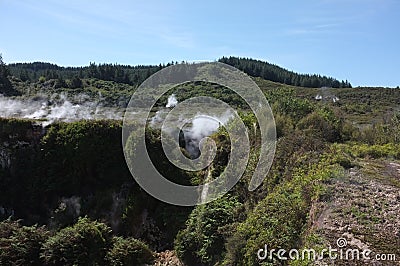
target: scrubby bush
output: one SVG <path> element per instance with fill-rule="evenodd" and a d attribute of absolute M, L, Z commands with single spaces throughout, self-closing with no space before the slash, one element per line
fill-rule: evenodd
<path fill-rule="evenodd" d="M 333 111 L 325 107 L 324 109 L 313 112 L 305 117 L 299 121 L 298 125 L 298 129 L 307 131 L 311 134 L 317 137 L 321 137 L 327 141 L 332 142 L 336 142 L 342 140 L 341 128 L 342 130 L 342 122 L 333 112 Z"/>
<path fill-rule="evenodd" d="M 5 142 L 6 141 L 27 141 L 28 139 L 29 133 L 31 133 L 32 129 L 32 121 L 25 119 L 8 118 L 4 118 L 0 117 L 0 140 Z"/>
<path fill-rule="evenodd" d="M 363 142 L 372 145 L 376 144 L 381 145 L 392 143 L 400 143 L 400 113 L 393 113 L 387 121 L 380 122 L 376 122 L 371 125 L 367 126 L 360 130 L 358 136 L 354 140 Z"/>
<path fill-rule="evenodd" d="M 234 222 L 235 220 L 235 213 L 241 204 L 233 197 L 225 196 L 206 205 L 197 206 L 190 215 L 185 229 L 179 232 L 175 241 L 175 248 L 179 257 L 189 265 L 213 265 L 222 258 L 223 258 L 225 237 L 224 231 L 226 230 L 226 226 Z"/>
<path fill-rule="evenodd" d="M 301 194 L 280 190 L 275 193 L 273 193 L 259 203 L 246 220 L 246 221 L 238 226 L 237 230 L 227 242 L 227 248 L 228 252 L 227 257 L 228 264 L 241 265 L 258 265 L 257 254 L 257 250 L 264 247 L 265 244 L 272 248 L 285 248 L 288 250 L 293 247 L 298 246 L 298 242 L 304 225 L 306 220 L 307 206 L 302 198 Z"/>
<path fill-rule="evenodd" d="M 44 83 L 46 81 L 46 77 L 42 76 L 40 76 L 38 80 L 40 84 L 41 83 Z"/>
<path fill-rule="evenodd" d="M 344 146 L 347 148 L 347 152 L 352 155 L 356 157 L 365 157 L 378 158 L 391 157 L 396 159 L 400 159 L 400 145 L 391 143 L 386 144 L 382 145 L 371 145 L 363 144 L 349 143 L 351 144 Z"/>
<path fill-rule="evenodd" d="M 154 255 L 147 245 L 140 241 L 136 239 L 132 238 L 126 238 L 126 239 L 119 237 L 115 237 L 113 240 L 114 243 L 112 248 L 108 252 L 106 256 L 106 260 L 108 264 L 113 266 L 136 265 L 142 265 L 150 263 L 153 259 Z"/>
<path fill-rule="evenodd" d="M 288 116 L 277 114 L 276 116 L 275 114 L 276 133 L 277 138 L 278 138 L 289 135 L 289 134 L 293 133 L 294 129 L 294 123 L 292 119 Z"/>
<path fill-rule="evenodd" d="M 92 221 L 87 218 L 80 218 L 75 225 L 60 230 L 53 236 L 47 239 L 47 241 L 43 244 L 41 256 L 46 265 L 105 265 L 105 257 L 107 252 L 111 246 L 112 241 L 111 229 L 103 223 Z"/>
<path fill-rule="evenodd" d="M 294 171 L 292 180 L 287 180 L 277 186 L 274 190 L 258 203 L 256 207 L 249 213 L 246 220 L 238 225 L 237 229 L 234 233 L 227 241 L 226 247 L 227 251 L 224 264 L 229 265 L 277 265 L 278 261 L 260 261 L 257 257 L 257 251 L 266 245 L 270 248 L 283 249 L 288 250 L 301 246 L 301 237 L 307 223 L 308 215 L 312 202 L 320 198 L 325 192 L 321 183 L 335 175 L 337 167 L 332 159 L 326 156 L 322 156 L 320 164 L 308 165 L 303 165 Z"/>
<path fill-rule="evenodd" d="M 99 265 L 141 265 L 149 263 L 153 260 L 153 253 L 146 244 L 136 239 L 130 238 L 112 237 L 111 229 L 103 223 L 92 221 L 85 217 L 79 219 L 75 225 L 59 230 L 52 235 L 45 227 L 31 226 L 22 226 L 19 221 L 15 221 L 7 220 L 0 223 L 0 265 Z"/>
<path fill-rule="evenodd" d="M 0 265 L 42 265 L 42 263 L 39 256 L 41 247 L 48 237 L 49 233 L 44 227 L 32 226 L 23 226 L 17 221 L 6 220 L 0 223 Z"/>
<path fill-rule="evenodd" d="M 286 96 L 284 97 L 279 99 L 273 104 L 272 108 L 275 113 L 280 114 L 288 115 L 289 116 L 295 120 L 298 120 L 304 117 L 308 114 L 312 112 L 314 109 L 313 105 L 307 100 L 305 99 L 301 99 L 290 96 Z"/>
<path fill-rule="evenodd" d="M 41 142 L 42 167 L 39 170 L 38 176 L 46 177 L 42 181 L 42 187 L 48 192 L 52 192 L 58 195 L 68 195 L 85 192 L 94 188 L 115 187 L 130 179 L 130 175 L 126 166 L 120 142 L 122 122 L 105 120 L 103 121 L 82 121 L 70 123 L 59 123 L 51 125 Z"/>

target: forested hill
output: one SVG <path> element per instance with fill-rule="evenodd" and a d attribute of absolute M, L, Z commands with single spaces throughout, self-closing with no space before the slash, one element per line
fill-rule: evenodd
<path fill-rule="evenodd" d="M 24 81 L 32 81 L 58 79 L 61 81 L 68 79 L 77 81 L 83 78 L 96 78 L 102 80 L 111 81 L 133 85 L 138 85 L 143 82 L 146 78 L 163 68 L 179 62 L 172 62 L 167 64 L 151 65 L 141 65 L 135 66 L 112 64 L 100 64 L 92 63 L 88 66 L 82 67 L 62 67 L 51 63 L 35 62 L 33 63 L 23 63 L 9 64 L 8 67 L 12 75 Z M 333 78 L 318 75 L 298 74 L 267 62 L 252 59 L 232 57 L 222 57 L 219 61 L 235 67 L 254 77 L 260 77 L 264 79 L 290 85 L 314 88 L 325 87 L 341 88 L 346 87 L 352 87 L 348 81 L 339 81 Z"/>
<path fill-rule="evenodd" d="M 351 84 L 347 81 L 339 81 L 333 78 L 314 74 L 313 75 L 305 74 L 299 74 L 285 69 L 273 64 L 268 63 L 263 61 L 245 58 L 231 57 L 223 57 L 218 61 L 228 64 L 237 68 L 243 71 L 249 75 L 255 77 L 260 77 L 264 79 L 289 85 L 305 87 L 316 88 L 322 87 L 345 88 L 351 88 Z"/>
<path fill-rule="evenodd" d="M 100 64 L 92 63 L 88 66 L 82 67 L 62 67 L 54 64 L 42 62 L 34 62 L 32 63 L 17 63 L 8 65 L 11 75 L 21 79 L 23 81 L 37 81 L 41 78 L 46 80 L 55 79 L 65 80 L 68 79 L 96 78 L 101 80 L 112 81 L 120 83 L 125 83 L 131 85 L 137 85 L 143 82 L 148 77 L 164 67 L 169 66 L 174 63 L 169 63 L 165 65 L 154 66 L 150 65 L 145 66 L 143 65 L 134 66 L 113 64 Z"/>

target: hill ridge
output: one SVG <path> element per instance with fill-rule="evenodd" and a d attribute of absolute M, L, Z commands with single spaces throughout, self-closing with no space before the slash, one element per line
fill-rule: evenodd
<path fill-rule="evenodd" d="M 12 75 L 24 81 L 36 81 L 41 77 L 48 79 L 60 79 L 87 78 L 94 78 L 137 86 L 154 73 L 161 69 L 179 63 L 172 61 L 171 63 L 155 65 L 122 65 L 115 63 L 102 63 L 98 64 L 90 62 L 89 66 L 71 67 L 58 66 L 56 64 L 44 62 L 18 63 L 13 63 L 7 65 Z M 301 74 L 291 71 L 279 66 L 263 61 L 249 58 L 231 57 L 222 57 L 216 61 L 233 66 L 254 77 L 260 77 L 267 80 L 284 84 L 289 85 L 313 88 L 327 87 L 340 88 L 351 88 L 351 83 L 347 81 L 340 81 L 334 78 L 315 74 Z"/>

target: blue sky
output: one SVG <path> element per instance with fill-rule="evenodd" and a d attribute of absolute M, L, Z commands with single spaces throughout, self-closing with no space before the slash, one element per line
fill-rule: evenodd
<path fill-rule="evenodd" d="M 187 0 L 156 1 L 150 0 L 133 1 L 25 0 L 0 0 L 0 50 L 6 63 L 41 61 L 50 62 L 65 66 L 76 66 L 87 65 L 91 62 L 103 63 L 140 64 L 156 64 L 174 61 L 195 61 L 200 60 L 213 61 L 223 56 L 250 57 L 267 61 L 300 73 L 316 73 L 350 81 L 355 86 L 400 86 L 400 21 L 398 17 L 400 13 L 400 0 L 320 0 L 242 1 L 232 0 L 195 1 Z"/>

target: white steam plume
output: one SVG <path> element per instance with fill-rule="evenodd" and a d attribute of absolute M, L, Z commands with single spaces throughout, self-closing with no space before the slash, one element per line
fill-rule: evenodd
<path fill-rule="evenodd" d="M 173 95 L 169 96 L 168 101 L 166 107 L 168 108 L 175 107 L 178 103 L 178 101 L 175 95 L 176 94 L 171 94 Z"/>
<path fill-rule="evenodd" d="M 76 96 L 72 99 L 70 99 L 64 94 L 60 95 L 54 95 L 49 98 L 43 98 L 39 100 L 27 99 L 16 99 L 5 97 L 0 94 L 0 117 L 6 117 L 24 118 L 45 120 L 42 125 L 46 126 L 56 121 L 64 121 L 68 122 L 89 119 L 122 119 L 123 113 L 115 108 L 105 108 L 98 102 L 89 101 L 90 97 L 84 94 Z"/>
<path fill-rule="evenodd" d="M 227 111 L 219 116 L 213 117 L 202 115 L 198 115 L 191 121 L 193 125 L 189 128 L 184 130 L 185 148 L 191 156 L 193 158 L 197 158 L 200 154 L 199 144 L 202 139 L 209 136 L 217 131 L 219 127 L 225 125 L 233 116 L 231 112 Z"/>

